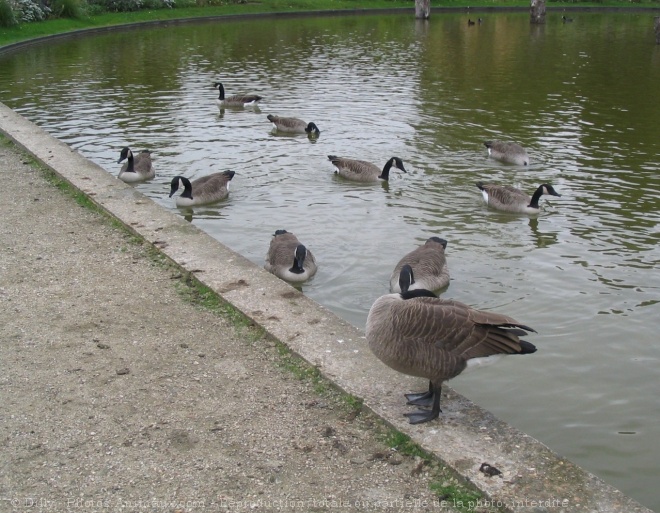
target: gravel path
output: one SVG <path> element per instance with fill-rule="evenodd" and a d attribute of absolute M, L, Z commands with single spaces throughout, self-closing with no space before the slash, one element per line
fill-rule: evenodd
<path fill-rule="evenodd" d="M 392 450 L 380 440 L 381 425 L 370 415 L 353 411 L 337 393 L 317 392 L 319 385 L 290 371 L 296 362 L 250 326 L 237 326 L 230 318 L 194 304 L 195 292 L 175 268 L 159 260 L 158 254 L 48 182 L 45 175 L 4 139 L 0 139 L 0 219 L 0 324 L 3 330 L 0 345 L 0 430 L 0 511 L 60 512 L 157 511 L 448 511 L 428 487 L 439 476 L 423 461 Z"/>

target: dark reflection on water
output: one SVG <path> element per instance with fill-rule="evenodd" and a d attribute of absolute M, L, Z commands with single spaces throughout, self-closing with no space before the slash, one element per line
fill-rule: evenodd
<path fill-rule="evenodd" d="M 523 361 L 514 358 L 459 379 L 453 385 L 484 406 L 654 509 L 660 509 L 654 486 L 660 477 L 658 466 L 660 349 L 658 342 L 660 181 L 660 50 L 654 43 L 652 15 L 578 13 L 573 24 L 564 24 L 553 12 L 544 27 L 530 27 L 527 13 L 486 14 L 482 25 L 468 26 L 464 14 L 437 14 L 427 23 L 404 16 L 367 16 L 243 21 L 129 31 L 43 45 L 0 59 L 0 99 L 116 175 L 118 153 L 124 145 L 152 149 L 158 177 L 136 188 L 262 266 L 272 232 L 282 228 L 294 232 L 312 248 L 320 264 L 319 272 L 302 291 L 362 328 L 373 299 L 387 291 L 389 274 L 401 255 L 435 234 L 447 239 L 452 282 L 443 295 L 512 315 L 536 328 L 539 352 Z M 520 186 L 531 193 L 539 184 L 551 181 L 563 197 L 542 199 L 543 213 L 528 219 L 487 210 L 474 183 L 479 180 Z M 202 209 L 178 210 L 167 196 L 171 178 L 179 173 L 194 178 L 225 169 L 236 171 L 228 200 Z M 402 157 L 409 174 L 394 172 L 390 184 L 358 185 L 334 176 L 327 154 L 367 159 L 381 166 L 392 156 Z M 529 169 L 502 165 L 486 158 L 484 139 L 514 139 L 528 148 L 533 162 Z M 319 139 L 274 134 L 267 113 L 314 121 L 322 131 Z M 217 110 L 215 80 L 224 82 L 227 94 L 254 93 L 264 96 L 260 108 Z"/>

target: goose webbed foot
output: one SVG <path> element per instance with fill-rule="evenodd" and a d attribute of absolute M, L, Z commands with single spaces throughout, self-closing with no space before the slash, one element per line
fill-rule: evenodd
<path fill-rule="evenodd" d="M 404 394 L 407 399 L 407 405 L 427 406 L 431 406 L 433 402 L 433 392 L 426 392 L 422 393 L 418 393 Z"/>
<path fill-rule="evenodd" d="M 443 410 L 438 409 L 437 413 L 433 410 L 419 410 L 415 412 L 407 413 L 403 414 L 408 418 L 410 424 L 418 424 L 427 422 L 435 419 L 439 417 L 439 413 Z"/>
<path fill-rule="evenodd" d="M 416 393 L 404 394 L 407 399 L 407 404 L 411 405 L 424 406 L 432 406 L 434 394 L 432 382 L 429 382 L 429 391 L 421 393 Z"/>
<path fill-rule="evenodd" d="M 429 391 L 421 394 L 408 394 L 409 401 L 408 404 L 412 404 L 422 406 L 432 405 L 431 410 L 418 410 L 414 412 L 404 414 L 404 416 L 408 417 L 410 424 L 418 424 L 428 422 L 437 418 L 442 411 L 440 408 L 441 386 L 434 387 L 432 381 L 429 384 Z"/>

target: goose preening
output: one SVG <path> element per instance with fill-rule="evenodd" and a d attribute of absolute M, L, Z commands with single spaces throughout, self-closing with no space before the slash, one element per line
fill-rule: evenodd
<path fill-rule="evenodd" d="M 152 164 L 150 151 L 144 150 L 135 156 L 129 147 L 124 147 L 121 151 L 119 160 L 117 162 L 118 164 L 126 159 L 127 161 L 120 170 L 118 178 L 127 183 L 134 183 L 149 180 L 155 178 L 155 170 Z"/>
<path fill-rule="evenodd" d="M 235 175 L 234 170 L 214 173 L 197 179 L 191 182 L 188 178 L 181 176 L 176 176 L 172 179 L 169 197 L 173 196 L 179 188 L 179 182 L 183 183 L 184 189 L 182 194 L 176 198 L 176 205 L 179 207 L 190 207 L 210 204 L 221 200 L 227 197 L 229 192 L 229 183 Z"/>
<path fill-rule="evenodd" d="M 489 184 L 485 184 L 477 181 L 476 186 L 481 190 L 484 200 L 488 206 L 501 211 L 516 213 L 531 214 L 536 214 L 540 212 L 539 199 L 543 194 L 561 197 L 556 191 L 551 184 L 541 184 L 531 197 L 520 189 L 510 186 L 505 186 Z"/>
<path fill-rule="evenodd" d="M 382 170 L 375 165 L 366 161 L 343 158 L 330 155 L 327 157 L 335 167 L 335 172 L 347 179 L 362 182 L 378 182 L 379 180 L 388 181 L 391 168 L 398 169 L 406 173 L 402 160 L 397 157 L 391 157 L 384 166 Z"/>
<path fill-rule="evenodd" d="M 390 277 L 390 292 L 406 292 L 407 290 L 424 289 L 435 291 L 446 287 L 449 283 L 450 278 L 445 255 L 447 241 L 438 237 L 430 237 L 425 243 L 407 254 L 397 263 Z"/>
<path fill-rule="evenodd" d="M 502 162 L 511 164 L 528 166 L 530 162 L 527 152 L 523 147 L 516 143 L 499 141 L 487 141 L 483 143 L 487 148 L 489 156 Z"/>
<path fill-rule="evenodd" d="M 412 425 L 433 420 L 439 416 L 442 383 L 457 376 L 468 367 L 479 364 L 484 358 L 511 354 L 528 354 L 536 352 L 535 346 L 519 337 L 535 330 L 509 317 L 497 313 L 477 310 L 457 301 L 441 299 L 428 290 L 420 289 L 403 293 L 388 294 L 378 298 L 372 306 L 368 315 L 366 327 L 366 338 L 372 352 L 384 363 L 398 372 L 428 379 L 430 388 L 426 392 L 406 395 L 409 404 L 420 406 L 431 406 L 431 410 L 421 410 L 404 414 Z"/>
<path fill-rule="evenodd" d="M 257 106 L 258 103 L 263 97 L 253 94 L 225 96 L 225 90 L 223 84 L 219 82 L 214 82 L 214 88 L 218 88 L 219 92 L 218 100 L 217 98 L 216 102 L 219 108 L 230 107 L 240 107 Z"/>
<path fill-rule="evenodd" d="M 266 259 L 265 269 L 281 279 L 290 282 L 303 282 L 314 276 L 317 270 L 317 266 L 314 256 L 298 239 L 295 235 L 285 230 L 277 230 L 274 234 L 270 244 Z"/>
<path fill-rule="evenodd" d="M 573 18 L 567 18 L 566 16 L 562 16 L 562 20 L 564 24 L 565 23 L 573 22 Z"/>
<path fill-rule="evenodd" d="M 272 115 L 268 115 L 267 118 L 273 125 L 275 129 L 281 132 L 313 135 L 318 136 L 320 131 L 314 122 L 307 123 L 300 119 L 292 117 L 283 117 Z"/>

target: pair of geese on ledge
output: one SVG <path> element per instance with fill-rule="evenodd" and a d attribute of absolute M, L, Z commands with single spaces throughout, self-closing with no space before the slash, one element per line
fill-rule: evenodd
<path fill-rule="evenodd" d="M 431 421 L 439 417 L 442 384 L 460 374 L 468 368 L 489 363 L 502 355 L 529 354 L 536 352 L 536 346 L 519 338 L 535 330 L 510 317 L 497 313 L 477 310 L 461 302 L 438 298 L 434 292 L 446 288 L 450 279 L 445 256 L 447 241 L 438 237 L 431 237 L 422 245 L 405 255 L 396 265 L 390 276 L 390 293 L 376 299 L 369 312 L 366 327 L 366 339 L 373 354 L 386 365 L 399 372 L 429 380 L 428 391 L 406 394 L 407 404 L 420 407 L 419 410 L 404 414 L 412 425 Z M 266 259 L 265 269 L 284 280 L 298 282 L 308 279 L 316 273 L 317 268 L 314 256 L 293 234 L 283 230 L 277 230 L 273 236 Z"/>
<path fill-rule="evenodd" d="M 172 178 L 170 198 L 178 191 L 180 182 L 184 187 L 183 193 L 176 198 L 176 206 L 181 207 L 190 207 L 204 205 L 220 201 L 228 196 L 229 183 L 235 174 L 233 170 L 208 175 L 192 181 L 181 175 Z M 539 200 L 543 194 L 556 196 L 560 196 L 550 183 L 541 184 L 531 196 L 516 187 L 477 182 L 477 187 L 481 190 L 485 203 L 495 209 L 511 213 L 536 214 L 540 212 Z M 367 161 L 339 157 L 331 155 L 327 157 L 335 168 L 335 172 L 346 179 L 365 183 L 389 180 L 389 174 L 392 168 L 407 172 L 400 157 L 391 157 L 382 169 Z M 135 156 L 129 147 L 122 148 L 118 164 L 126 160 L 119 173 L 119 178 L 128 183 L 145 181 L 155 177 L 155 170 L 153 166 L 150 152 L 144 150 Z M 497 141 L 488 141 L 484 143 L 491 157 L 502 162 L 525 166 L 529 165 L 529 158 L 525 149 L 516 143 Z M 277 119 L 283 125 L 296 126 L 303 132 L 315 129 L 316 125 L 294 118 L 284 118 L 268 115 L 269 120 Z"/>

